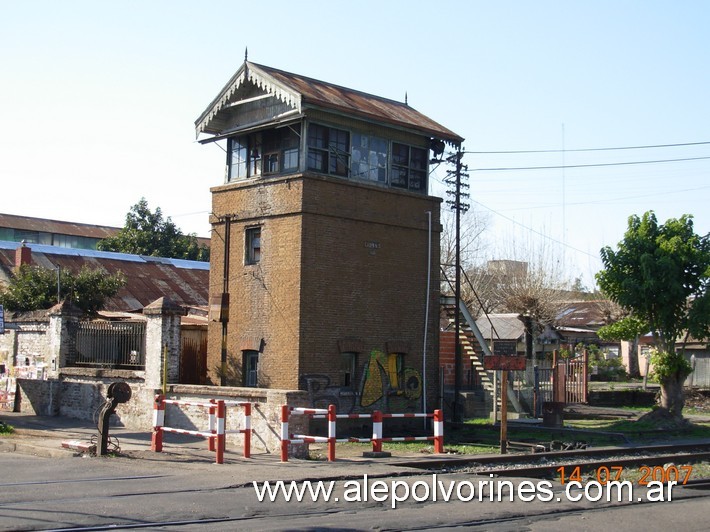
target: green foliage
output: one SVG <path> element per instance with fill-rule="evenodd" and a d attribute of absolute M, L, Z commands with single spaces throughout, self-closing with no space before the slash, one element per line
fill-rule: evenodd
<path fill-rule="evenodd" d="M 57 303 L 57 272 L 52 270 L 23 264 L 17 271 L 6 287 L 0 287 L 0 302 L 8 311 L 26 311 L 51 308 L 50 307 Z"/>
<path fill-rule="evenodd" d="M 125 226 L 113 237 L 106 238 L 98 243 L 97 248 L 101 250 L 143 255 L 203 261 L 209 261 L 209 249 L 204 246 L 200 246 L 194 234 L 184 235 L 180 229 L 173 223 L 170 217 L 164 220 L 161 209 L 157 207 L 155 212 L 151 212 L 146 199 L 142 197 L 139 202 L 131 208 L 126 217 Z"/>
<path fill-rule="evenodd" d="M 702 236 L 694 234 L 692 216 L 684 215 L 679 219 L 670 219 L 664 225 L 659 225 L 652 210 L 642 216 L 630 216 L 628 228 L 616 251 L 607 246 L 601 250 L 601 256 L 605 269 L 597 274 L 596 278 L 601 289 L 609 298 L 630 311 L 637 323 L 623 322 L 619 328 L 627 327 L 625 334 L 644 329 L 652 333 L 656 344 L 662 352 L 674 353 L 676 339 L 686 331 L 700 338 L 710 335 L 710 303 L 707 289 L 710 278 L 710 239 L 708 235 Z"/>
<path fill-rule="evenodd" d="M 635 316 L 626 316 L 618 321 L 602 327 L 597 332 L 598 337 L 603 340 L 632 340 L 638 336 L 647 332 L 648 330 L 646 323 Z"/>
<path fill-rule="evenodd" d="M 677 379 L 680 381 L 684 380 L 692 371 L 692 366 L 684 356 L 680 353 L 675 352 L 669 353 L 653 349 L 651 352 L 651 363 L 653 367 L 652 372 L 653 377 L 661 383 L 669 379 Z"/>
<path fill-rule="evenodd" d="M 9 311 L 27 311 L 47 309 L 57 304 L 57 291 L 59 279 L 59 300 L 67 299 L 86 313 L 94 313 L 101 309 L 107 299 L 115 296 L 125 284 L 125 277 L 121 272 L 111 275 L 99 269 L 94 269 L 84 266 L 76 275 L 67 270 L 61 270 L 58 277 L 57 271 L 35 266 L 23 265 L 19 269 L 6 288 L 0 288 L 0 301 Z"/>

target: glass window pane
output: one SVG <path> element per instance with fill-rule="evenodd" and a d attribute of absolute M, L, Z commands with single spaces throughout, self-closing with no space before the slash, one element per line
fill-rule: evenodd
<path fill-rule="evenodd" d="M 419 170 L 426 170 L 427 160 L 427 151 L 423 149 L 412 147 L 411 150 L 411 162 L 410 164 L 411 168 Z"/>
<path fill-rule="evenodd" d="M 409 166 L 409 148 L 408 146 L 396 143 L 392 143 L 392 163 L 398 165 L 405 166 Z"/>
<path fill-rule="evenodd" d="M 325 148 L 328 146 L 327 135 L 327 128 L 316 124 L 310 124 L 308 130 L 308 146 L 316 148 Z"/>
<path fill-rule="evenodd" d="M 283 170 L 287 171 L 298 170 L 299 152 L 298 147 L 294 149 L 288 149 L 283 152 Z"/>
<path fill-rule="evenodd" d="M 410 190 L 420 191 L 424 190 L 426 182 L 426 173 L 422 171 L 412 170 L 409 175 L 409 186 Z"/>
<path fill-rule="evenodd" d="M 325 173 L 327 168 L 326 165 L 326 152 L 318 151 L 320 150 L 310 149 L 308 152 L 308 169 L 317 171 Z"/>
<path fill-rule="evenodd" d="M 397 166 L 393 166 L 391 174 L 391 185 L 395 187 L 407 188 L 408 184 L 407 176 L 408 172 L 406 168 L 401 167 Z"/>

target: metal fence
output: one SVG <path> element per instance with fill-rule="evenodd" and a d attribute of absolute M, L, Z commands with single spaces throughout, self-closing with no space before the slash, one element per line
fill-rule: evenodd
<path fill-rule="evenodd" d="M 705 388 L 710 388 L 710 354 L 706 353 L 700 353 L 691 355 L 690 360 L 693 371 L 688 377 L 685 382 L 686 386 Z"/>
<path fill-rule="evenodd" d="M 116 369 L 145 369 L 145 353 L 146 323 L 142 321 L 123 321 L 117 322 L 99 321 L 79 322 L 74 347 L 68 351 L 67 366 L 98 367 Z"/>

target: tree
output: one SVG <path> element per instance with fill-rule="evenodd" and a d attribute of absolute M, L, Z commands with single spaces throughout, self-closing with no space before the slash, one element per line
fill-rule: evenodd
<path fill-rule="evenodd" d="M 6 288 L 0 288 L 0 301 L 9 311 L 26 311 L 47 309 L 58 303 L 58 300 L 68 299 L 86 313 L 93 314 L 102 308 L 106 300 L 115 296 L 125 284 L 125 278 L 121 272 L 111 275 L 99 269 L 94 269 L 84 266 L 76 275 L 67 270 L 61 270 L 58 275 L 56 270 L 26 265 L 22 265 Z"/>
<path fill-rule="evenodd" d="M 121 229 L 117 235 L 101 240 L 96 247 L 100 250 L 134 254 L 203 261 L 209 261 L 209 249 L 205 246 L 200 246 L 194 234 L 184 235 L 180 229 L 173 223 L 170 217 L 164 219 L 160 207 L 156 208 L 155 212 L 151 212 L 146 199 L 142 197 L 139 202 L 133 206 L 127 214 L 125 226 Z"/>
<path fill-rule="evenodd" d="M 630 312 L 622 307 L 617 303 L 609 299 L 601 292 L 595 291 L 595 297 L 594 302 L 602 316 L 603 326 L 596 332 L 600 339 L 605 340 L 613 340 L 618 341 L 623 340 L 631 342 L 630 354 L 635 354 L 638 347 L 638 340 L 640 335 L 645 333 L 644 324 L 634 317 L 630 316 Z M 632 377 L 636 377 L 640 376 L 638 361 L 636 355 L 628 357 L 628 374 Z M 628 317 L 627 321 L 622 319 Z"/>
<path fill-rule="evenodd" d="M 680 419 L 684 405 L 683 382 L 692 370 L 682 351 L 676 351 L 676 342 L 682 337 L 707 338 L 710 334 L 710 296 L 707 289 L 710 281 L 710 239 L 708 235 L 702 236 L 694 234 L 692 215 L 684 215 L 678 219 L 670 219 L 660 226 L 653 211 L 648 211 L 640 218 L 634 215 L 629 218 L 627 230 L 616 251 L 606 246 L 600 252 L 605 269 L 596 275 L 599 287 L 609 298 L 631 312 L 614 326 L 626 334 L 651 331 L 656 352 L 652 359 L 655 374 L 661 383 L 661 407 Z"/>

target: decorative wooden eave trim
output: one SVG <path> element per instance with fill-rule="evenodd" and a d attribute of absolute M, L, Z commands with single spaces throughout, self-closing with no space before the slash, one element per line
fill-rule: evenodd
<path fill-rule="evenodd" d="M 301 113 L 302 95 L 290 87 L 277 81 L 257 66 L 246 60 L 236 73 L 195 123 L 197 136 L 206 130 L 215 116 L 227 106 L 237 90 L 248 82 L 252 83 L 259 88 Z"/>

